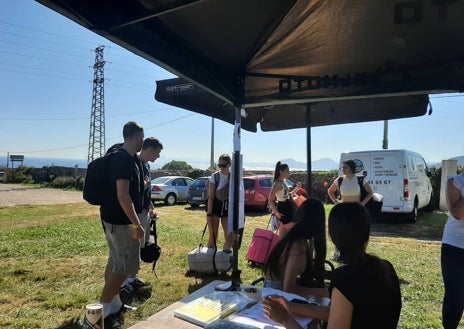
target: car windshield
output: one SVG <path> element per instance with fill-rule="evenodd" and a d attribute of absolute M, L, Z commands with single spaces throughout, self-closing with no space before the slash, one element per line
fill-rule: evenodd
<path fill-rule="evenodd" d="M 171 177 L 159 177 L 157 178 L 152 180 L 151 183 L 152 184 L 163 184 L 167 182 L 167 181 L 171 179 Z"/>

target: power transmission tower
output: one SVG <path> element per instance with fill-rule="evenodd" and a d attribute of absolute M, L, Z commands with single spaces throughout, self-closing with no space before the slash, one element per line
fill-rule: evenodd
<path fill-rule="evenodd" d="M 96 56 L 95 57 L 93 87 L 92 104 L 90 126 L 89 144 L 88 153 L 88 163 L 105 154 L 105 125 L 104 102 L 104 68 L 105 62 L 103 58 L 103 51 L 105 46 L 100 46 L 95 49 Z"/>

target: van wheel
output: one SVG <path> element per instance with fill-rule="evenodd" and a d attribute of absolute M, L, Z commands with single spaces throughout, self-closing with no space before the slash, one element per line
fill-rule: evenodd
<path fill-rule="evenodd" d="M 410 223 L 415 223 L 417 222 L 418 208 L 418 203 L 417 198 L 414 203 L 414 207 L 412 211 L 407 215 L 407 221 Z"/>
<path fill-rule="evenodd" d="M 176 204 L 177 200 L 177 198 L 175 194 L 171 193 L 169 193 L 166 197 L 164 201 L 165 205 L 170 206 L 172 206 Z"/>

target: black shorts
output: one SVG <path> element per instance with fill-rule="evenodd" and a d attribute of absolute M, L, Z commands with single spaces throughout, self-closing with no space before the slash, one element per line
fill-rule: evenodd
<path fill-rule="evenodd" d="M 221 201 L 216 198 L 214 198 L 213 205 L 212 214 L 221 218 L 224 217 L 228 217 L 228 200 L 224 201 Z M 207 206 L 205 210 L 207 211 Z"/>
<path fill-rule="evenodd" d="M 283 215 L 280 219 L 280 220 L 283 224 L 287 224 L 293 221 L 293 207 L 290 200 L 285 200 L 287 201 L 278 201 L 277 204 L 277 209 L 279 213 Z"/>

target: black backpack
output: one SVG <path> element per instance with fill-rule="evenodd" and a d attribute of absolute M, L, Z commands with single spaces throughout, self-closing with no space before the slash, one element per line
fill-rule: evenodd
<path fill-rule="evenodd" d="M 115 152 L 110 152 L 101 157 L 96 159 L 89 163 L 85 177 L 84 181 L 83 192 L 83 197 L 89 204 L 96 205 L 102 205 L 107 195 L 110 188 L 110 184 L 107 175 L 107 165 L 110 158 Z"/>

